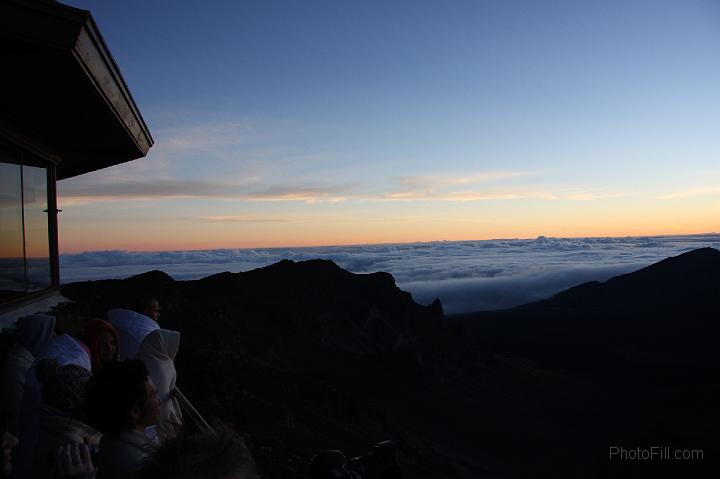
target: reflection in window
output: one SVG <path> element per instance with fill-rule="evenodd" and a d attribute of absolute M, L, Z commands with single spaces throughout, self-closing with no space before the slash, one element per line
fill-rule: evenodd
<path fill-rule="evenodd" d="M 25 255 L 27 271 L 27 291 L 35 291 L 51 287 L 50 261 L 49 250 L 47 188 L 47 170 L 43 168 L 32 167 L 24 165 L 23 170 L 23 192 L 25 236 Z"/>
<path fill-rule="evenodd" d="M 43 290 L 52 286 L 52 282 L 48 214 L 48 170 L 42 167 L 30 166 L 23 160 L 27 159 L 20 152 L 0 146 L 0 302 L 14 299 L 31 292 Z"/>
<path fill-rule="evenodd" d="M 0 150 L 0 203 L 0 299 L 8 299 L 23 294 L 25 290 L 25 268 L 24 263 L 21 182 L 21 165 L 4 162 L 12 160 L 8 153 Z"/>

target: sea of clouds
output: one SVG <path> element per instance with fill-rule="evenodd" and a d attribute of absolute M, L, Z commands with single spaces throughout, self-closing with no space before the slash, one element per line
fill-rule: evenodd
<path fill-rule="evenodd" d="M 703 235 L 606 238 L 550 238 L 439 242 L 399 244 L 289 248 L 229 249 L 153 252 L 103 251 L 61 255 L 62 283 L 100 279 L 123 278 L 154 269 L 162 270 L 177 280 L 197 279 L 223 271 L 240 272 L 266 266 L 284 259 L 299 261 L 318 258 L 332 260 L 343 268 L 356 273 L 383 271 L 393 274 L 399 287 L 411 293 L 418 303 L 427 304 L 439 297 L 447 314 L 506 308 L 548 297 L 566 288 L 592 280 L 604 281 L 614 276 L 636 270 L 668 257 L 698 248 L 709 247 L 720 249 L 720 234 Z"/>

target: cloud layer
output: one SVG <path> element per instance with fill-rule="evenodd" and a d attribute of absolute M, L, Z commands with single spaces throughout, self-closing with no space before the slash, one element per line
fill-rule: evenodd
<path fill-rule="evenodd" d="M 505 308 L 544 298 L 582 282 L 608 279 L 613 276 L 629 272 L 692 249 L 709 246 L 720 249 L 720 235 L 694 235 L 688 236 L 606 238 L 546 238 L 451 242 L 298 248 L 246 249 L 224 249 L 197 251 L 142 252 L 108 251 L 61 255 L 62 282 L 128 277 L 152 269 L 160 269 L 179 280 L 195 279 L 223 271 L 239 272 L 265 266 L 284 259 L 299 261 L 318 258 L 332 260 L 345 269 L 358 273 L 385 271 L 392 273 L 401 288 L 411 292 L 416 301 L 427 304 L 437 297 L 441 298 L 447 314 Z"/>

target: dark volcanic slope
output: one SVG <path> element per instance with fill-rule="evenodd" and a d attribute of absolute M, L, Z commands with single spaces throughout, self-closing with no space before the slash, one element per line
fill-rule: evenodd
<path fill-rule="evenodd" d="M 607 449 L 608 445 L 630 444 L 635 447 L 659 444 L 680 448 L 704 448 L 706 460 L 693 463 L 657 462 L 611 463 L 606 460 L 598 462 L 598 469 L 613 477 L 660 475 L 667 477 L 717 477 L 720 442 L 715 433 L 720 427 L 720 414 L 717 407 L 720 394 L 720 252 L 708 247 L 670 258 L 635 272 L 613 278 L 604 283 L 592 282 L 568 289 L 549 299 L 504 311 L 460 315 L 449 319 L 450 323 L 463 328 L 477 343 L 479 349 L 494 354 L 522 356 L 541 369 L 560 372 L 570 381 L 565 393 L 579 416 L 569 412 L 584 428 L 574 441 L 583 449 Z"/>
<path fill-rule="evenodd" d="M 485 341 L 526 356 L 531 355 L 564 363 L 566 368 L 583 361 L 606 362 L 609 355 L 625 357 L 634 360 L 665 361 L 718 366 L 720 362 L 715 346 L 720 328 L 720 251 L 710 248 L 703 248 L 669 258 L 635 272 L 613 278 L 604 283 L 590 282 L 568 289 L 548 299 L 504 311 L 473 313 L 454 316 L 451 321 L 475 332 Z"/>
<path fill-rule="evenodd" d="M 389 274 L 354 275 L 327 261 L 284 262 L 241 274 L 222 273 L 197 281 L 178 282 L 158 271 L 123 280 L 77 283 L 64 286 L 62 293 L 83 304 L 86 315 L 102 316 L 111 307 L 128 306 L 139 293 L 156 295 L 163 303 L 163 326 L 183 332 L 178 360 L 179 384 L 204 414 L 218 416 L 247 434 L 266 478 L 297 478 L 298 464 L 320 449 L 338 448 L 353 456 L 362 453 L 377 440 L 390 439 L 397 441 L 408 478 L 559 477 L 604 477 L 648 475 L 693 477 L 695 465 L 619 464 L 608 462 L 608 446 L 640 447 L 647 445 L 705 448 L 708 458 L 720 454 L 716 431 L 720 428 L 717 405 L 720 401 L 717 311 L 717 250 L 698 250 L 601 284 L 587 284 L 567 291 L 550 300 L 507 311 L 444 318 L 439 303 L 423 308 L 398 288 Z"/>
<path fill-rule="evenodd" d="M 635 272 L 615 277 L 604 283 L 590 282 L 574 287 L 562 292 L 550 299 L 540 302 L 535 306 L 563 308 L 613 308 L 650 309 L 679 308 L 717 312 L 720 305 L 720 251 L 712 248 L 702 248 L 669 258 Z"/>

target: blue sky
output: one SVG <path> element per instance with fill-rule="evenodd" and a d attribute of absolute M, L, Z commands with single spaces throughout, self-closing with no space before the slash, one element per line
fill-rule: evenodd
<path fill-rule="evenodd" d="M 720 4 L 713 1 L 465 1 L 449 2 L 289 1 L 195 2 L 71 1 L 70 5 L 91 10 L 157 142 L 148 158 L 61 183 L 60 198 L 63 209 L 61 247 L 65 252 L 92 249 L 161 249 L 363 243 L 511 237 L 694 233 L 720 231 L 720 90 Z"/>

